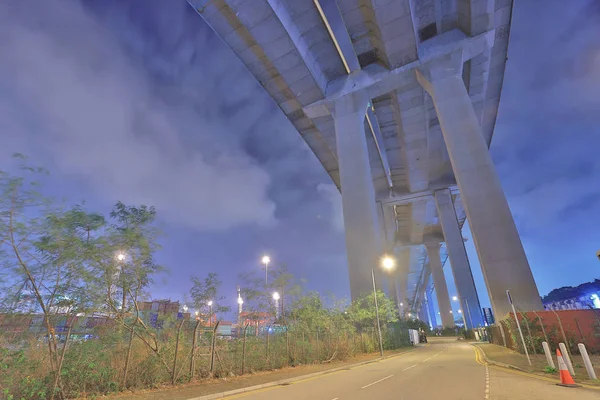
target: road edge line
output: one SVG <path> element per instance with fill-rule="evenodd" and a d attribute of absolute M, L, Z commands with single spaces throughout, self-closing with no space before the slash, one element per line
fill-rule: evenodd
<path fill-rule="evenodd" d="M 224 392 L 217 393 L 185 399 L 188 400 L 210 400 L 217 399 L 244 393 L 291 383 L 319 376 L 325 375 L 347 369 L 350 369 L 378 362 L 402 356 L 415 351 L 421 348 L 427 347 L 427 345 L 423 346 L 415 347 L 414 348 L 400 353 L 377 358 L 375 359 L 342 366 L 327 370 L 299 376 L 266 383 L 232 390 Z"/>

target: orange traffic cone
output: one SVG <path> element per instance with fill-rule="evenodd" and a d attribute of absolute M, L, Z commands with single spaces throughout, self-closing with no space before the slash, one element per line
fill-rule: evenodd
<path fill-rule="evenodd" d="M 556 384 L 560 386 L 571 387 L 575 387 L 579 386 L 574 382 L 568 370 L 565 362 L 561 353 L 559 349 L 556 350 L 558 362 L 561 382 L 562 383 Z"/>

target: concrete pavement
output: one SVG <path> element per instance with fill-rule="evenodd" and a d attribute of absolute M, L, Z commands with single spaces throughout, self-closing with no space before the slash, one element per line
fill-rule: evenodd
<path fill-rule="evenodd" d="M 574 389 L 560 387 L 551 382 L 533 378 L 527 375 L 487 366 L 477 359 L 474 348 L 465 342 L 457 341 L 453 338 L 433 338 L 431 345 L 404 355 L 361 366 L 350 368 L 325 375 L 297 381 L 287 385 L 273 387 L 226 397 L 225 399 L 271 400 L 290 399 L 356 400 L 361 399 L 408 399 L 412 400 L 451 399 L 476 399 L 511 400 L 560 399 L 597 400 L 600 396 L 600 392 L 581 388 Z"/>

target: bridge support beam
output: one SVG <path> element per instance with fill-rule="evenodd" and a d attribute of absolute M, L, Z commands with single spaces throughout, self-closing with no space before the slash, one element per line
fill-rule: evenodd
<path fill-rule="evenodd" d="M 372 292 L 371 269 L 378 268 L 379 260 L 382 254 L 382 245 L 375 199 L 375 195 L 364 128 L 365 113 L 369 99 L 364 94 L 359 92 L 340 98 L 333 104 L 332 113 L 334 120 L 341 189 L 351 294 L 353 300 L 365 294 Z"/>
<path fill-rule="evenodd" d="M 420 67 L 416 72 L 418 81 L 432 97 L 471 230 L 486 283 L 493 310 L 498 319 L 503 318 L 510 310 L 510 306 L 505 291 L 510 288 L 514 300 L 522 311 L 542 309 L 542 303 L 509 207 L 491 158 L 470 98 L 462 78 L 463 51 L 456 51 Z"/>
<path fill-rule="evenodd" d="M 439 219 L 443 232 L 455 282 L 462 310 L 464 314 L 467 327 L 469 329 L 480 326 L 484 326 L 484 321 L 475 284 L 472 273 L 452 199 L 450 191 L 446 189 L 434 192 Z"/>
<path fill-rule="evenodd" d="M 454 319 L 450 303 L 450 299 L 441 261 L 440 252 L 440 244 L 437 242 L 428 242 L 425 244 L 428 253 L 430 266 L 436 293 L 442 324 L 444 328 L 449 328 L 454 327 Z"/>
<path fill-rule="evenodd" d="M 425 293 L 427 301 L 431 327 L 434 329 L 438 326 L 436 313 L 435 311 L 434 300 L 432 294 L 432 289 L 428 288 Z"/>
<path fill-rule="evenodd" d="M 407 310 L 410 310 L 410 306 L 407 300 L 407 286 L 408 276 L 410 269 L 411 256 L 411 252 L 410 248 L 401 248 L 398 255 L 397 276 L 398 304 L 399 309 L 400 317 L 405 318 L 407 314 Z"/>

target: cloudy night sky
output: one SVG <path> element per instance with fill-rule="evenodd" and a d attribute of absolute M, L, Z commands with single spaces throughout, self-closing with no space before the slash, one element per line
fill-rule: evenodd
<path fill-rule="evenodd" d="M 184 0 L 0 1 L 0 108 L 1 168 L 9 168 L 11 153 L 22 152 L 35 164 L 51 169 L 48 189 L 53 195 L 87 203 L 89 208 L 106 214 L 116 201 L 156 206 L 165 235 L 158 258 L 170 271 L 156 281 L 152 296 L 183 300 L 190 286 L 189 276 L 218 272 L 224 282 L 224 291 L 234 305 L 237 274 L 260 267 L 260 255 L 270 253 L 274 263 L 285 263 L 294 274 L 307 280 L 307 289 L 349 296 L 340 195 L 303 140 L 241 63 Z M 491 150 L 541 293 L 560 286 L 578 284 L 600 276 L 600 263 L 594 255 L 600 248 L 600 1 L 590 0 L 545 0 L 515 0 L 509 55 L 500 110 Z M 484 307 L 489 304 L 471 239 L 466 243 Z"/>

